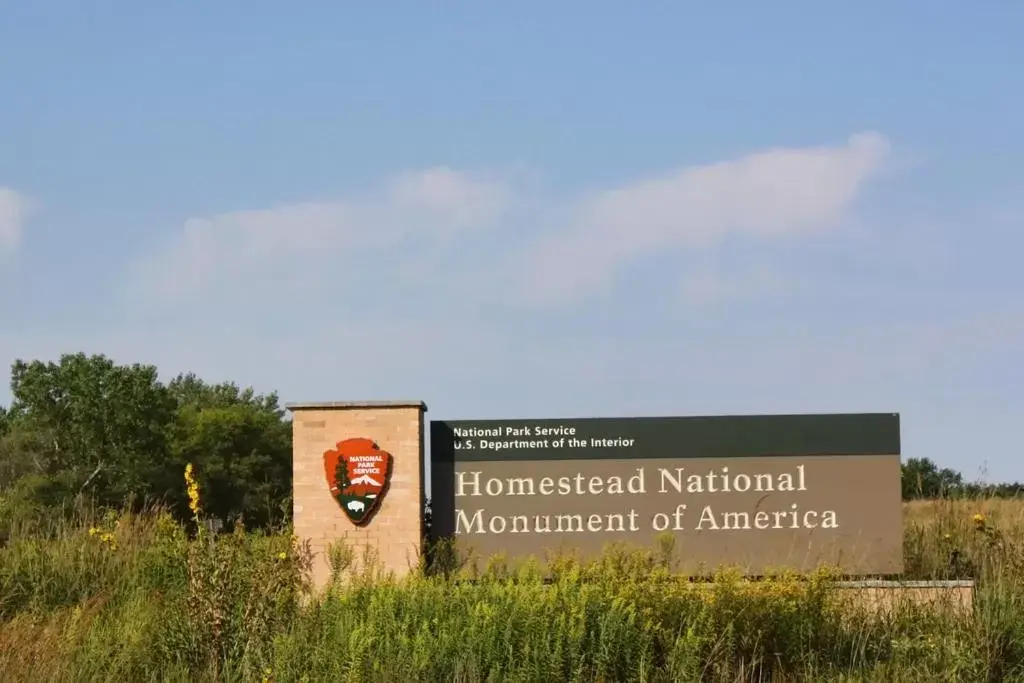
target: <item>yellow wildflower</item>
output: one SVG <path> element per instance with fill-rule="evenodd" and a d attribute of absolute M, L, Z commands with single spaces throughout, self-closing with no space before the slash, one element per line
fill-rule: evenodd
<path fill-rule="evenodd" d="M 279 552 L 277 556 L 279 560 L 285 560 L 287 556 L 286 552 L 281 551 L 283 552 Z"/>
<path fill-rule="evenodd" d="M 199 486 L 193 475 L 193 464 L 187 463 L 185 470 L 185 479 L 187 486 L 187 493 L 189 500 L 189 507 L 193 514 L 198 515 L 200 510 L 200 497 Z"/>
<path fill-rule="evenodd" d="M 91 527 L 88 532 L 90 536 L 95 536 L 100 531 L 95 527 Z"/>

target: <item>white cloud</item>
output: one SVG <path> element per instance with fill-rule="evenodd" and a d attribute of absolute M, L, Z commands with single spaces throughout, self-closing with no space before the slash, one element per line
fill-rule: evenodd
<path fill-rule="evenodd" d="M 140 288 L 137 293 L 142 299 L 177 300 L 197 296 L 236 294 L 251 295 L 255 288 L 264 287 L 287 291 L 337 276 L 344 271 L 340 261 L 356 254 L 367 254 L 408 241 L 433 241 L 498 221 L 511 202 L 512 186 L 508 181 L 439 167 L 400 175 L 381 192 L 365 197 L 275 205 L 264 209 L 225 212 L 211 217 L 189 219 L 154 253 L 135 263 L 133 271 Z"/>
<path fill-rule="evenodd" d="M 19 246 L 22 236 L 23 226 L 31 207 L 27 199 L 15 190 L 0 186 L 0 257 L 10 254 Z"/>
<path fill-rule="evenodd" d="M 393 206 L 394 213 L 406 220 L 412 220 L 414 225 L 446 233 L 481 227 L 495 221 L 512 201 L 512 189 L 500 178 L 476 177 L 444 167 L 437 167 L 420 172 L 403 174 L 392 183 L 385 201 Z"/>
<path fill-rule="evenodd" d="M 824 230 L 836 225 L 850 208 L 866 181 L 878 170 L 890 147 L 883 136 L 871 132 L 854 135 L 842 146 L 771 150 L 755 153 L 736 160 L 680 169 L 667 174 L 590 195 L 579 203 L 572 226 L 534 246 L 528 278 L 532 301 L 554 303 L 581 297 L 607 286 L 620 269 L 641 257 L 677 248 L 705 248 L 731 236 L 765 239 L 775 239 Z"/>
<path fill-rule="evenodd" d="M 743 272 L 705 266 L 685 274 L 681 280 L 679 290 L 680 297 L 685 304 L 698 307 L 711 307 L 724 305 L 749 298 L 753 293 L 759 297 L 776 297 L 785 294 L 798 286 L 797 275 L 783 273 L 763 267 Z"/>

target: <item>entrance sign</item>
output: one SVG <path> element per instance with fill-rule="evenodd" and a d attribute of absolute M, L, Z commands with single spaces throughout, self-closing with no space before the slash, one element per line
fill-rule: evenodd
<path fill-rule="evenodd" d="M 444 421 L 430 422 L 434 537 L 453 537 L 458 555 L 482 558 L 502 554 L 511 564 L 531 556 L 543 561 L 549 552 L 570 551 L 587 558 L 599 554 L 610 542 L 654 549 L 661 535 L 673 535 L 677 569 L 689 573 L 709 573 L 722 566 L 740 567 L 750 574 L 785 568 L 809 571 L 826 563 L 849 575 L 899 574 L 903 568 L 899 414 L 859 414 Z"/>
<path fill-rule="evenodd" d="M 354 525 L 361 526 L 367 524 L 379 507 L 387 492 L 394 460 L 390 453 L 382 450 L 373 440 L 364 438 L 350 438 L 339 442 L 323 454 L 324 471 L 330 493 Z"/>

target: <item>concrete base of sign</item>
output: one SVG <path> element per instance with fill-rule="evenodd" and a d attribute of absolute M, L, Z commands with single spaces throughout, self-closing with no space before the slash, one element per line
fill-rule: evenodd
<path fill-rule="evenodd" d="M 395 576 L 404 576 L 417 567 L 422 544 L 424 496 L 424 403 L 417 401 L 292 403 L 285 406 L 293 415 L 293 529 L 300 542 L 308 542 L 314 554 L 312 576 L 314 587 L 322 590 L 331 577 L 331 547 L 340 543 L 351 556 L 348 570 L 359 571 L 366 560 Z"/>
<path fill-rule="evenodd" d="M 869 613 L 882 613 L 910 606 L 942 611 L 963 616 L 971 616 L 973 612 L 975 583 L 970 580 L 905 581 L 891 580 L 846 580 L 829 584 L 836 590 L 842 603 L 855 609 L 864 608 Z M 709 590 L 714 588 L 715 583 L 711 581 L 699 585 Z"/>
<path fill-rule="evenodd" d="M 915 581 L 863 580 L 838 582 L 837 586 L 840 590 L 853 592 L 857 603 L 871 610 L 880 612 L 895 609 L 908 604 L 948 610 L 968 616 L 973 612 L 975 584 L 972 580 Z"/>

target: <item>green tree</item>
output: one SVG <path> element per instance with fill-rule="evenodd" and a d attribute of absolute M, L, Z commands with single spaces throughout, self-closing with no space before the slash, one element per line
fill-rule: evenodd
<path fill-rule="evenodd" d="M 193 462 L 204 489 L 205 510 L 226 522 L 240 517 L 257 526 L 280 520 L 291 491 L 291 428 L 276 394 L 259 394 L 231 383 L 209 384 L 190 373 L 178 376 L 165 386 L 159 381 L 156 368 L 150 365 L 118 365 L 104 355 L 63 355 L 58 362 L 17 361 L 12 365 L 11 386 L 14 401 L 8 409 L 0 408 L 0 512 L 11 507 L 37 512 L 63 505 L 81 496 L 102 506 L 120 506 L 128 502 L 169 502 L 183 518 L 189 516 L 182 472 L 186 463 Z"/>
<path fill-rule="evenodd" d="M 902 495 L 905 500 L 920 499 L 931 499 L 947 497 L 958 495 L 965 489 L 962 475 L 954 470 L 947 468 L 940 469 L 937 464 L 927 458 L 910 458 L 902 465 Z"/>
<path fill-rule="evenodd" d="M 174 419 L 175 401 L 166 388 L 158 381 L 156 368 L 149 365 L 118 365 L 104 355 L 64 354 L 58 362 L 16 361 L 12 366 L 11 389 L 14 400 L 5 417 L 8 438 L 13 431 L 21 441 L 21 451 L 30 453 L 35 472 L 57 481 L 71 493 L 87 494 L 101 504 L 118 505 L 129 499 L 164 493 L 152 487 L 168 464 L 168 430 Z"/>
<path fill-rule="evenodd" d="M 191 373 L 177 376 L 168 386 L 178 405 L 172 441 L 173 460 L 181 467 L 189 461 L 196 466 L 198 479 L 205 492 L 204 505 L 207 513 L 227 523 L 240 518 L 248 525 L 263 526 L 280 521 L 291 492 L 291 426 L 278 402 L 277 394 L 258 395 L 252 388 L 241 389 L 233 383 L 207 384 Z"/>

